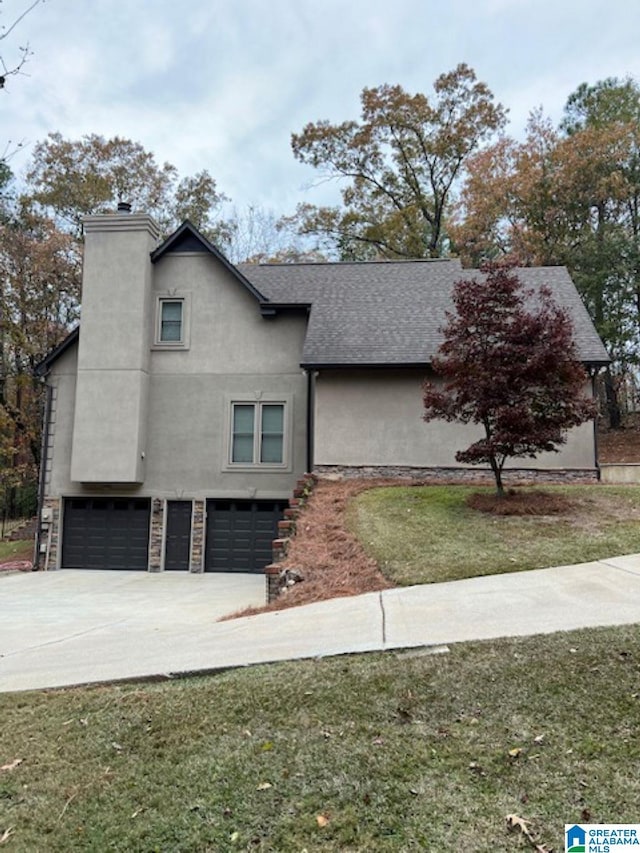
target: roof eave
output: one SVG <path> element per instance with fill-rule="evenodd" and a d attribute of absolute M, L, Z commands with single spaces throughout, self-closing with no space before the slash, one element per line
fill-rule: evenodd
<path fill-rule="evenodd" d="M 80 326 L 78 324 L 52 351 L 34 367 L 33 372 L 35 376 L 40 378 L 46 376 L 54 362 L 69 348 L 79 339 Z"/>
<path fill-rule="evenodd" d="M 607 358 L 606 360 L 602 360 L 588 359 L 583 360 L 583 364 L 587 367 L 597 370 L 604 368 L 611 364 L 611 359 Z"/>
<path fill-rule="evenodd" d="M 261 313 L 263 317 L 271 317 L 281 313 L 290 313 L 301 312 L 308 313 L 312 307 L 310 302 L 280 302 L 276 303 L 270 302 L 265 302 L 260 305 Z"/>
<path fill-rule="evenodd" d="M 300 363 L 301 368 L 317 370 L 324 369 L 382 369 L 405 368 L 426 368 L 430 366 L 430 361 L 420 360 L 414 360 L 410 361 L 390 361 L 350 362 L 304 361 Z"/>
<path fill-rule="evenodd" d="M 431 359 L 423 360 L 383 361 L 345 361 L 335 362 L 323 360 L 319 361 L 305 360 L 300 363 L 300 368 L 317 370 L 324 369 L 372 369 L 411 368 L 426 368 L 431 366 Z M 582 363 L 588 368 L 598 370 L 607 366 L 611 363 L 611 360 L 581 359 Z"/>

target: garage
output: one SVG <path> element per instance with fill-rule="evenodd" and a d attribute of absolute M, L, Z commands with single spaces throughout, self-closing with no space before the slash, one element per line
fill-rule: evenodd
<path fill-rule="evenodd" d="M 205 555 L 205 572 L 260 572 L 272 561 L 272 542 L 277 536 L 277 524 L 283 517 L 287 501 L 276 501 L 208 500 Z"/>
<path fill-rule="evenodd" d="M 62 568 L 124 570 L 146 570 L 148 565 L 150 510 L 150 499 L 113 497 L 115 498 L 67 498 L 64 502 L 62 553 Z"/>

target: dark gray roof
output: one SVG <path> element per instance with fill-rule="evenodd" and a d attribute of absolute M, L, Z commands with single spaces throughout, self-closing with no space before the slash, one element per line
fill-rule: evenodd
<path fill-rule="evenodd" d="M 240 264 L 239 271 L 273 304 L 310 304 L 311 310 L 303 354 L 302 364 L 307 367 L 427 364 L 436 352 L 442 340 L 440 329 L 445 321 L 445 312 L 452 309 L 451 290 L 456 281 L 481 275 L 477 270 L 462 270 L 459 260 L 415 260 L 417 261 L 263 265 Z M 535 288 L 546 284 L 559 304 L 568 309 L 573 319 L 575 336 L 580 357 L 585 363 L 606 364 L 609 359 L 567 270 L 563 267 L 519 268 L 515 271 L 525 286 Z"/>
<path fill-rule="evenodd" d="M 458 280 L 482 275 L 476 270 L 463 270 L 457 259 L 336 263 L 276 264 L 259 265 L 241 264 L 234 267 L 188 220 L 150 255 L 154 263 L 169 252 L 200 251 L 212 253 L 258 301 L 263 315 L 268 316 L 288 307 L 309 308 L 310 314 L 301 363 L 304 367 L 424 365 L 430 362 L 442 340 L 440 329 L 445 321 L 445 312 L 452 309 L 451 290 Z M 586 364 L 603 365 L 610 360 L 565 267 L 517 268 L 517 274 L 525 286 L 535 288 L 546 284 L 559 304 L 568 309 L 572 317 L 579 355 Z M 35 370 L 41 374 L 46 372 L 60 355 L 78 339 L 76 328 Z"/>

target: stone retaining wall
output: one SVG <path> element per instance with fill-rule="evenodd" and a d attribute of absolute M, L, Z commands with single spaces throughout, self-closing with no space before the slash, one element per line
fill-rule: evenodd
<path fill-rule="evenodd" d="M 423 468 L 404 466 L 353 466 L 321 465 L 314 468 L 314 472 L 320 478 L 338 480 L 365 478 L 397 478 L 415 481 L 423 481 L 452 484 L 478 483 L 491 485 L 495 482 L 491 469 L 455 468 Z M 599 479 L 598 469 L 577 469 L 547 470 L 519 468 L 503 470 L 503 481 L 505 486 L 524 485 L 543 482 L 548 483 L 596 483 Z"/>
<path fill-rule="evenodd" d="M 308 499 L 317 480 L 316 474 L 306 474 L 298 480 L 288 507 L 284 512 L 284 519 L 278 522 L 278 537 L 272 543 L 272 563 L 265 567 L 266 589 L 267 601 L 271 602 L 277 598 L 286 586 L 287 578 L 280 565 L 286 558 L 291 537 L 295 535 L 296 521 L 299 513 Z"/>

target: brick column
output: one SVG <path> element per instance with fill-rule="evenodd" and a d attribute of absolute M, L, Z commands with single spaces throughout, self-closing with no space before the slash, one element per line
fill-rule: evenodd
<path fill-rule="evenodd" d="M 205 500 L 193 500 L 193 507 L 191 543 L 190 571 L 196 573 L 204 572 L 205 523 Z"/>

